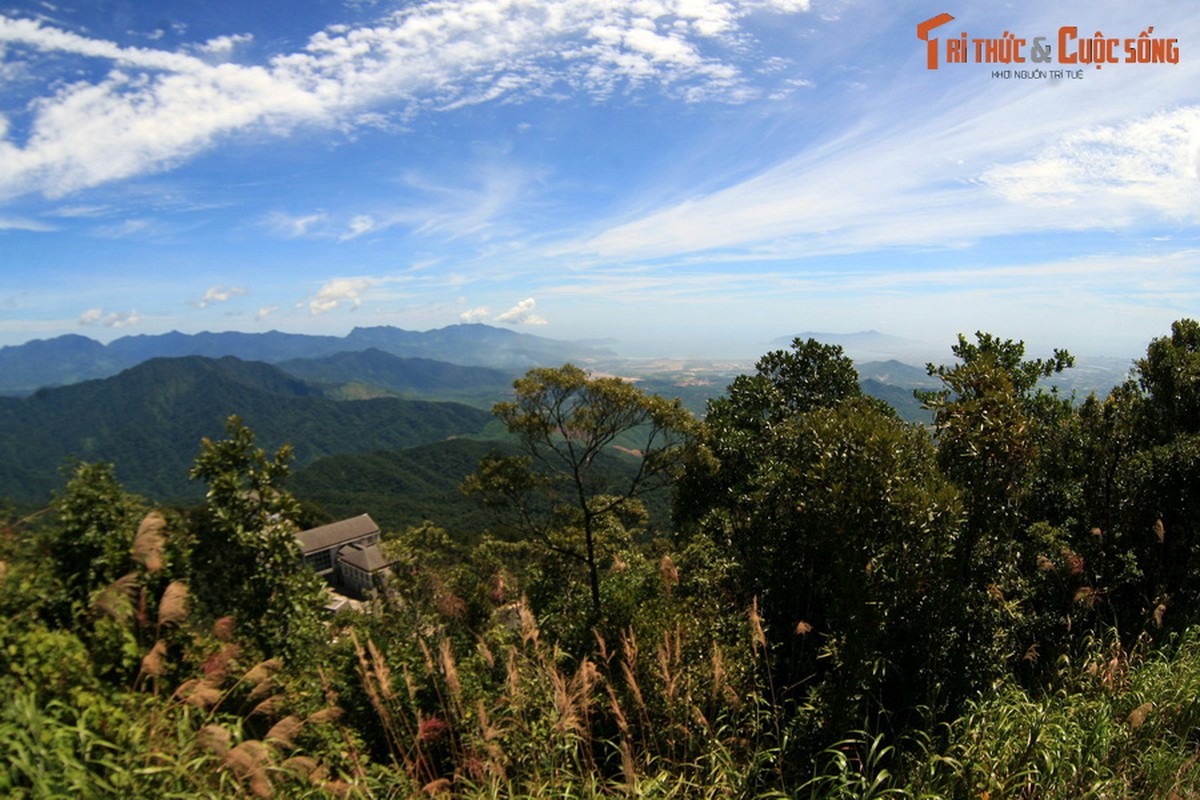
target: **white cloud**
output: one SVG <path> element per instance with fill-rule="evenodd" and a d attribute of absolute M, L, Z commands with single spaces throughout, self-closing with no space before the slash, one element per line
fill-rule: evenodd
<path fill-rule="evenodd" d="M 255 316 L 256 321 L 261 321 L 269 317 L 279 309 L 279 305 L 268 305 L 259 309 Z"/>
<path fill-rule="evenodd" d="M 328 282 L 319 289 L 315 296 L 308 304 L 310 314 L 315 316 L 330 311 L 348 303 L 353 309 L 362 305 L 362 295 L 366 290 L 380 283 L 377 279 L 363 277 L 334 279 Z"/>
<path fill-rule="evenodd" d="M 90 326 L 99 325 L 111 328 L 123 328 L 140 323 L 143 319 L 136 311 L 114 312 L 106 313 L 103 308 L 96 307 L 87 310 L 80 315 L 77 322 L 82 326 Z"/>
<path fill-rule="evenodd" d="M 477 323 L 486 321 L 490 315 L 490 309 L 486 306 L 479 306 L 460 313 L 460 320 L 465 323 Z"/>
<path fill-rule="evenodd" d="M 547 324 L 546 320 L 534 312 L 536 301 L 532 298 L 526 298 L 510 309 L 497 316 L 496 321 L 508 324 L 517 325 L 521 324 L 536 325 Z"/>
<path fill-rule="evenodd" d="M 216 303 L 224 303 L 237 296 L 245 296 L 249 291 L 244 287 L 228 287 L 217 285 L 209 288 L 201 298 L 192 304 L 199 308 L 206 308 Z"/>
<path fill-rule="evenodd" d="M 246 44 L 253 41 L 253 34 L 235 34 L 219 36 L 209 40 L 196 48 L 199 52 L 209 55 L 221 57 L 228 57 L 238 45 Z"/>
<path fill-rule="evenodd" d="M 762 8 L 786 14 L 806 10 L 807 3 L 765 3 L 748 0 L 658 0 L 641 4 L 613 4 L 596 0 L 438 0 L 410 6 L 362 28 L 331 27 L 312 36 L 302 51 L 280 54 L 260 65 L 214 64 L 200 56 L 151 48 L 125 47 L 23 19 L 0 16 L 0 45 L 17 44 L 25 52 L 73 55 L 111 65 L 103 79 L 56 85 L 34 103 L 25 143 L 0 139 L 0 193 L 11 197 L 34 191 L 53 197 L 109 182 L 168 168 L 215 145 L 220 138 L 249 128 L 283 133 L 300 124 L 353 124 L 374 106 L 387 103 L 413 113 L 567 90 L 605 97 L 622 87 L 654 86 L 685 101 L 718 100 L 740 102 L 754 93 L 737 63 L 748 35 L 739 21 Z M 247 40 L 243 34 L 213 38 L 201 47 L 205 56 L 221 55 Z"/>

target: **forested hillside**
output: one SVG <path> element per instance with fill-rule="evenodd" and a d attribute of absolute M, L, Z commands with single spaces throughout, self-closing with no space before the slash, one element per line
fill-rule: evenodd
<path fill-rule="evenodd" d="M 40 391 L 27 398 L 0 398 L 0 496 L 24 502 L 43 502 L 61 481 L 59 470 L 72 458 L 116 463 L 118 476 L 133 492 L 158 498 L 201 497 L 204 487 L 186 477 L 202 438 L 218 436 L 229 414 L 241 415 L 270 449 L 289 443 L 298 464 L 304 465 L 326 455 L 405 447 L 481 431 L 491 418 L 485 411 L 463 405 L 381 398 L 342 403 L 324 398 L 322 390 L 266 364 L 226 359 L 188 358 L 152 359 L 115 377 Z"/>
<path fill-rule="evenodd" d="M 302 511 L 287 484 L 290 448 L 268 453 L 239 418 L 203 442 L 189 474 L 208 489 L 202 506 L 159 505 L 128 494 L 107 464 L 80 464 L 48 512 L 7 519 L 0 543 L 0 683 L 8 699 L 0 712 L 0 789 L 15 797 L 856 797 L 966 798 L 1189 797 L 1200 793 L 1200 323 L 1183 319 L 1149 345 L 1128 383 L 1079 404 L 1040 387 L 1074 363 L 1066 351 L 1029 355 L 1021 343 L 982 333 L 959 339 L 921 397 L 933 425 L 911 424 L 864 390 L 842 348 L 806 339 L 765 355 L 697 417 L 678 402 L 572 366 L 530 369 L 493 413 L 509 439 L 500 449 L 461 442 L 315 465 L 291 487 L 315 495 L 334 471 L 365 484 L 388 475 L 386 491 L 449 491 L 440 463 L 478 505 L 480 537 L 453 536 L 439 526 L 436 502 L 421 525 L 385 529 L 383 546 L 394 567 L 362 609 L 323 616 L 321 586 L 299 560 L 294 536 Z M 280 415 L 306 385 L 245 365 Z M 671 530 L 654 529 L 646 499 L 666 490 L 674 497 Z"/>

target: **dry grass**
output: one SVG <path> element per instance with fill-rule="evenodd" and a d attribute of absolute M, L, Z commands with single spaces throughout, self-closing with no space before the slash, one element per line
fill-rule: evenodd
<path fill-rule="evenodd" d="M 597 634 L 594 656 L 571 657 L 547 642 L 531 609 L 523 602 L 515 605 L 516 624 L 461 641 L 434 628 L 416 641 L 392 640 L 389 650 L 351 630 L 361 693 L 385 734 L 391 758 L 413 786 L 460 797 L 658 795 L 667 784 L 676 787 L 662 796 L 683 796 L 703 785 L 721 786 L 732 795 L 739 777 L 720 773 L 739 761 L 732 752 L 759 746 L 749 738 L 734 734 L 730 724 L 751 711 L 741 698 L 755 693 L 752 671 L 730 669 L 726 652 L 700 630 L 677 623 L 656 633 L 647 659 L 636 631 L 621 631 L 615 649 Z"/>
<path fill-rule="evenodd" d="M 158 615 L 158 625 L 160 629 L 169 625 L 177 625 L 186 619 L 189 613 L 189 594 L 187 586 L 182 581 L 173 581 L 166 588 L 160 601 Z"/>
<path fill-rule="evenodd" d="M 134 561 L 144 566 L 148 572 L 152 573 L 161 570 L 164 564 L 163 555 L 165 544 L 164 532 L 166 528 L 166 520 L 160 512 L 151 511 L 141 522 L 135 535 L 130 554 Z"/>

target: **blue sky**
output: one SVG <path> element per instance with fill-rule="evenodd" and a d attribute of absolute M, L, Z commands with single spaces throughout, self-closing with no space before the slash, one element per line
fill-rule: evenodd
<path fill-rule="evenodd" d="M 877 330 L 946 347 L 957 333 L 984 329 L 1043 348 L 1062 345 L 1084 354 L 1135 355 L 1174 320 L 1200 311 L 1200 9 L 1186 2 L 918 3 L 877 0 L 488 0 L 393 3 L 380 0 L 140 0 L 2 4 L 0 0 L 0 346 L 75 332 L 99 339 L 172 330 L 267 330 L 343 334 L 353 327 L 386 324 L 421 330 L 472 320 L 562 339 L 614 338 L 627 354 L 749 357 L 793 332 Z M 928 64 L 916 25 L 945 11 L 955 17 L 932 37 L 1047 37 L 1057 60 L 1063 25 L 1125 41 L 1154 26 L 1150 38 L 1177 39 L 1178 63 L 1085 64 L 1081 77 L 993 78 L 994 69 L 1066 69 L 1061 64 Z"/>

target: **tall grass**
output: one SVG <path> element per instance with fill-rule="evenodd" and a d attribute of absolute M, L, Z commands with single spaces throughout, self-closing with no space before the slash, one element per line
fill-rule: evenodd
<path fill-rule="evenodd" d="M 740 797 L 775 780 L 767 775 L 779 766 L 773 739 L 763 735 L 770 715 L 754 683 L 733 684 L 720 646 L 677 625 L 662 630 L 654 643 L 642 643 L 631 629 L 611 644 L 598 634 L 592 655 L 571 656 L 543 638 L 533 613 L 522 604 L 513 630 L 494 629 L 468 649 L 443 632 L 417 639 L 415 659 L 388 654 L 371 639 L 352 634 L 361 688 L 385 737 L 391 761 L 413 786 L 434 794 L 444 791 L 467 797 L 618 796 L 675 797 Z M 698 657 L 701 640 L 708 651 Z"/>

